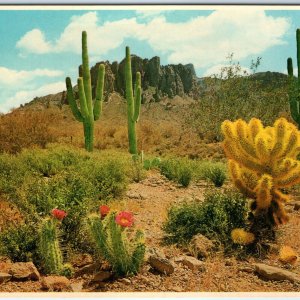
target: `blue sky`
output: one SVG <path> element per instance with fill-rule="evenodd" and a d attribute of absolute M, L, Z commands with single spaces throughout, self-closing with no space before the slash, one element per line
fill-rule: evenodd
<path fill-rule="evenodd" d="M 131 52 L 144 58 L 150 58 L 156 55 L 161 56 L 161 64 L 178 63 L 193 63 L 199 77 L 218 73 L 221 67 L 227 64 L 226 56 L 234 52 L 234 57 L 245 69 L 249 68 L 252 59 L 262 57 L 259 71 L 272 71 L 285 72 L 287 57 L 292 56 L 295 62 L 296 52 L 295 31 L 300 25 L 300 11 L 292 10 L 264 10 L 258 7 L 228 7 L 224 9 L 212 10 L 163 10 L 156 8 L 148 10 L 0 10 L 0 34 L 1 38 L 0 57 L 0 112 L 6 112 L 36 97 L 65 90 L 64 79 L 69 75 L 76 84 L 78 66 L 81 62 L 81 30 L 87 30 L 91 66 L 96 62 L 102 60 L 114 61 L 123 59 L 126 45 L 130 46 Z"/>

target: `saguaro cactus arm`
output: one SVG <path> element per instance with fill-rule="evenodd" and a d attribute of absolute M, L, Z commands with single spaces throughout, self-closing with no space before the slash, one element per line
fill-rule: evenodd
<path fill-rule="evenodd" d="M 80 111 L 74 98 L 73 90 L 71 80 L 68 76 L 66 79 L 67 94 L 67 98 L 73 114 L 76 120 L 83 122 L 83 117 Z"/>
<path fill-rule="evenodd" d="M 98 120 L 102 112 L 103 97 L 104 87 L 105 68 L 105 67 L 102 63 L 99 67 L 98 73 L 98 77 L 96 91 L 96 97 L 94 107 L 94 119 L 95 121 Z"/>

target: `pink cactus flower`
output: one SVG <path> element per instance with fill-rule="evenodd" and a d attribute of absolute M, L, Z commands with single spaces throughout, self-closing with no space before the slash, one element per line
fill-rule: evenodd
<path fill-rule="evenodd" d="M 118 213 L 115 220 L 117 224 L 123 227 L 129 227 L 133 225 L 134 221 L 133 214 L 131 212 L 125 211 L 121 211 L 123 212 Z"/>
<path fill-rule="evenodd" d="M 67 214 L 64 210 L 60 210 L 56 208 L 51 211 L 53 217 L 61 221 L 67 216 Z"/>
<path fill-rule="evenodd" d="M 100 215 L 101 215 L 101 219 L 104 219 L 108 214 L 110 210 L 110 208 L 106 205 L 102 205 L 99 207 Z"/>

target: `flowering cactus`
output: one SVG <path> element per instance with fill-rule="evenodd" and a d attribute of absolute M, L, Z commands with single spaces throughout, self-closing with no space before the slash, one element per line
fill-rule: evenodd
<path fill-rule="evenodd" d="M 127 234 L 127 227 L 132 226 L 133 224 L 133 215 L 129 212 L 121 212 L 116 216 L 116 212 L 110 212 L 105 219 L 94 214 L 88 217 L 88 229 L 95 244 L 96 248 L 100 255 L 110 263 L 114 272 L 119 276 L 124 276 L 137 273 L 142 265 L 145 253 L 145 249 L 144 236 L 141 230 L 136 231 L 134 238 L 130 239 Z"/>

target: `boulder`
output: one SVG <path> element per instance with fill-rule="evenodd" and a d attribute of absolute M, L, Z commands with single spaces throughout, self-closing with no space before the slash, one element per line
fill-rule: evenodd
<path fill-rule="evenodd" d="M 194 236 L 189 245 L 189 250 L 190 254 L 200 259 L 203 258 L 207 258 L 212 249 L 213 249 L 214 245 L 213 241 L 210 240 L 203 235 L 199 234 L 195 236 Z"/>
<path fill-rule="evenodd" d="M 153 250 L 149 257 L 148 261 L 152 268 L 163 274 L 169 275 L 173 273 L 175 269 L 174 266 L 171 261 L 168 260 L 161 251 L 155 250 Z"/>
<path fill-rule="evenodd" d="M 257 263 L 258 264 L 254 264 L 255 270 L 255 272 L 259 274 L 263 279 L 270 280 L 274 280 L 278 281 L 285 280 L 295 283 L 300 283 L 300 274 L 298 274 L 276 267 L 270 266 L 265 264 Z"/>
<path fill-rule="evenodd" d="M 44 277 L 41 282 L 42 288 L 43 289 L 50 291 L 70 291 L 72 290 L 70 282 L 65 276 L 46 276 L 48 277 Z"/>
<path fill-rule="evenodd" d="M 182 264 L 186 266 L 190 269 L 194 271 L 199 271 L 204 272 L 206 270 L 204 262 L 199 260 L 194 257 L 188 256 L 183 256 L 181 262 Z"/>
<path fill-rule="evenodd" d="M 11 276 L 10 274 L 1 272 L 0 275 L 0 284 L 3 283 L 7 282 L 8 281 L 12 278 L 12 274 Z"/>
<path fill-rule="evenodd" d="M 12 275 L 12 280 L 38 280 L 40 279 L 40 275 L 34 264 L 31 262 L 16 262 L 18 263 L 13 263 L 10 268 L 8 273 L 11 275 Z"/>

